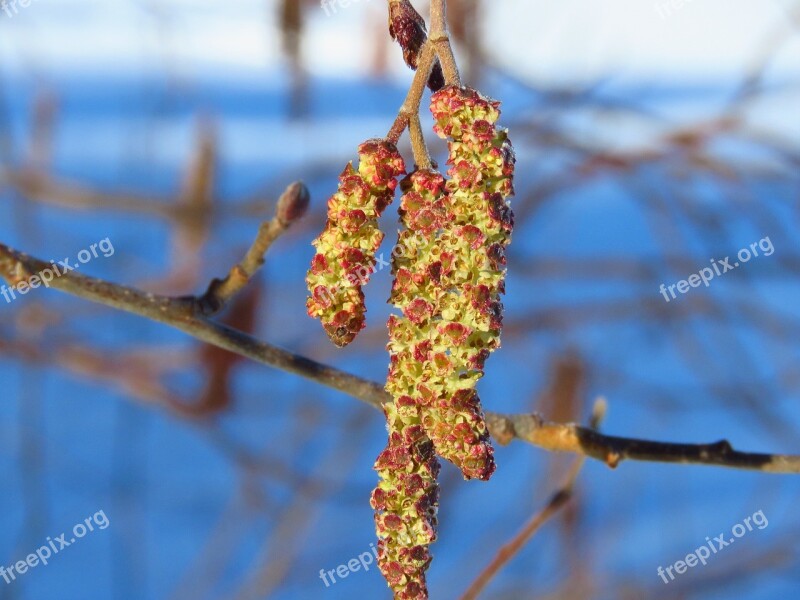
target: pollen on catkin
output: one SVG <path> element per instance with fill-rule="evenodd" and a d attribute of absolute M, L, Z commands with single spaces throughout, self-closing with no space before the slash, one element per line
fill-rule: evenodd
<path fill-rule="evenodd" d="M 372 497 L 379 543 L 378 562 L 396 599 L 424 600 L 428 598 L 425 575 L 431 559 L 428 548 L 436 539 L 438 496 L 437 478 L 439 467 L 433 443 L 422 425 L 422 415 L 417 386 L 426 374 L 426 367 L 415 352 L 418 345 L 429 342 L 433 311 L 426 313 L 423 307 L 418 315 L 414 306 L 435 306 L 435 288 L 426 285 L 427 275 L 415 277 L 406 269 L 400 274 L 401 265 L 414 261 L 419 251 L 417 245 L 429 243 L 411 237 L 414 233 L 405 217 L 418 212 L 407 209 L 415 203 L 426 203 L 433 209 L 428 216 L 420 215 L 432 232 L 439 228 L 438 218 L 446 216 L 443 206 L 435 207 L 435 198 L 444 196 L 444 178 L 434 171 L 416 171 L 403 181 L 404 194 L 400 211 L 406 225 L 393 256 L 395 277 L 403 277 L 402 284 L 396 279 L 391 300 L 404 311 L 402 315 L 392 315 L 388 321 L 390 364 L 386 388 L 392 399 L 385 407 L 390 442 L 374 464 L 381 480 Z M 413 296 L 417 304 L 405 300 Z"/>
<path fill-rule="evenodd" d="M 306 303 L 309 316 L 319 319 L 332 342 L 340 347 L 349 344 L 364 327 L 366 310 L 362 288 L 375 270 L 375 254 L 383 239 L 383 234 L 378 227 L 378 218 L 393 199 L 398 176 L 406 172 L 404 163 L 394 144 L 383 140 L 370 140 L 359 146 L 359 164 L 356 170 L 350 162 L 340 175 L 338 191 L 328 200 L 327 224 L 313 244 L 317 250 L 306 279 L 310 295 Z"/>
<path fill-rule="evenodd" d="M 440 467 L 432 443 L 421 427 L 419 409 L 413 399 L 408 396 L 401 396 L 385 406 L 389 438 L 387 446 L 378 457 L 374 466 L 381 479 L 371 498 L 371 505 L 375 511 L 375 520 L 378 539 L 378 561 L 380 569 L 397 600 L 427 600 L 428 596 L 425 574 L 431 562 L 429 547 L 436 539 L 437 517 L 439 490 L 437 480 Z"/>
<path fill-rule="evenodd" d="M 475 386 L 482 373 L 483 347 L 475 349 L 470 346 L 481 332 L 480 313 L 474 306 L 473 276 L 465 271 L 473 270 L 475 248 L 460 237 L 456 206 L 443 175 L 433 170 L 421 170 L 413 173 L 402 182 L 403 193 L 400 209 L 401 221 L 405 228 L 400 234 L 397 247 L 404 250 L 393 255 L 394 283 L 389 301 L 402 311 L 402 316 L 393 316 L 389 321 L 390 335 L 389 349 L 391 359 L 387 390 L 396 398 L 407 394 L 419 407 L 423 427 L 439 454 L 459 467 L 466 478 L 489 479 L 495 468 L 492 449 Z"/>
<path fill-rule="evenodd" d="M 423 403 L 423 424 L 440 455 L 458 466 L 466 478 L 489 479 L 495 468 L 492 449 L 481 405 L 475 386 L 484 373 L 484 364 L 490 353 L 499 348 L 503 309 L 501 297 L 505 290 L 505 249 L 509 242 L 513 225 L 513 215 L 507 199 L 513 192 L 514 153 L 506 131 L 494 126 L 499 116 L 498 103 L 485 98 L 474 90 L 448 87 L 433 95 L 431 105 L 437 134 L 449 140 L 449 179 L 446 184 L 448 219 L 443 222 L 437 240 L 436 254 L 444 259 L 435 263 L 439 318 L 428 354 L 444 387 L 431 389 L 431 400 Z M 429 385 L 420 385 L 421 394 L 428 394 Z"/>

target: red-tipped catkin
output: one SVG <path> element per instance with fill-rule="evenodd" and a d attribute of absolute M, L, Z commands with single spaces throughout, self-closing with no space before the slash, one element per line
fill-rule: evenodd
<path fill-rule="evenodd" d="M 392 201 L 397 183 L 396 178 L 405 172 L 404 162 L 394 145 L 382 140 L 370 140 L 359 147 L 359 165 L 357 170 L 349 163 L 342 173 L 338 190 L 328 201 L 328 220 L 324 230 L 313 243 L 317 251 L 306 279 L 310 295 L 307 301 L 308 315 L 319 319 L 332 342 L 338 346 L 348 345 L 364 327 L 366 310 L 362 288 L 368 281 L 375 268 L 375 254 L 384 236 L 378 227 L 378 218 Z"/>
<path fill-rule="evenodd" d="M 425 575 L 431 559 L 428 548 L 436 539 L 438 495 L 437 478 L 439 469 L 434 446 L 422 423 L 421 398 L 416 387 L 419 383 L 430 376 L 430 368 L 416 353 L 416 347 L 430 343 L 430 328 L 436 303 L 434 288 L 425 284 L 426 276 L 417 278 L 417 287 L 411 280 L 413 276 L 406 268 L 407 277 L 400 284 L 396 279 L 392 294 L 392 302 L 403 310 L 404 315 L 389 317 L 389 339 L 390 365 L 386 388 L 393 400 L 385 406 L 389 439 L 388 445 L 374 465 L 380 476 L 380 484 L 373 494 L 372 504 L 376 511 L 376 527 L 379 539 L 379 565 L 397 599 L 424 600 L 428 598 Z M 444 180 L 441 175 L 432 171 L 417 171 L 403 181 L 404 188 L 409 190 L 403 197 L 401 215 L 409 215 L 407 208 L 445 195 Z M 419 244 L 429 246 L 430 240 L 410 239 L 413 232 L 406 221 L 407 230 L 402 233 L 394 255 L 394 269 L 396 277 L 400 277 L 398 265 L 412 264 L 421 251 Z M 437 215 L 445 216 L 444 206 L 437 212 L 422 218 L 434 233 L 437 229 Z"/>
<path fill-rule="evenodd" d="M 466 478 L 489 479 L 495 470 L 493 451 L 476 387 L 488 355 L 499 347 L 503 308 L 500 298 L 504 291 L 506 252 L 514 222 L 507 199 L 513 192 L 514 154 L 505 130 L 496 128 L 500 105 L 471 90 L 448 87 L 433 95 L 432 106 L 437 134 L 449 140 L 449 181 L 432 169 L 417 170 L 403 180 L 400 216 L 404 227 L 393 255 L 394 283 L 389 301 L 402 311 L 388 320 L 390 364 L 386 388 L 392 399 L 385 407 L 390 442 L 374 464 L 381 480 L 372 497 L 379 542 L 379 565 L 397 599 L 427 600 L 425 574 L 431 559 L 428 547 L 435 541 L 438 498 L 436 453 L 458 466 Z"/>
<path fill-rule="evenodd" d="M 440 455 L 459 466 L 466 477 L 488 478 L 494 470 L 492 450 L 475 385 L 482 376 L 485 361 L 500 345 L 503 306 L 500 299 L 505 290 L 505 247 L 509 244 L 513 223 L 513 215 L 507 199 L 513 192 L 514 153 L 506 131 L 495 126 L 499 113 L 499 104 L 470 89 L 447 87 L 432 96 L 431 107 L 435 121 L 435 130 L 442 138 L 449 138 L 449 180 L 447 184 L 450 220 L 439 236 L 438 251 L 452 261 L 450 269 L 442 269 L 438 283 L 443 295 L 440 301 L 442 322 L 438 327 L 442 346 L 450 348 L 447 359 L 440 357 L 441 373 L 449 376 L 451 388 L 449 399 L 432 405 L 423 412 L 423 422 Z"/>
<path fill-rule="evenodd" d="M 391 364 L 387 389 L 395 397 L 405 394 L 413 398 L 421 410 L 422 424 L 439 454 L 459 467 L 466 478 L 488 479 L 495 470 L 492 448 L 475 386 L 483 373 L 483 362 L 488 354 L 491 332 L 499 327 L 499 306 L 490 306 L 490 295 L 483 285 L 481 270 L 488 268 L 480 234 L 466 228 L 465 222 L 469 217 L 460 213 L 466 208 L 449 192 L 444 178 L 437 171 L 416 171 L 405 180 L 400 212 L 405 231 L 401 232 L 398 246 L 406 250 L 394 256 L 395 281 L 390 301 L 403 311 L 403 317 L 393 317 L 390 323 L 390 344 Z"/>
<path fill-rule="evenodd" d="M 440 467 L 431 441 L 425 433 L 420 421 L 419 409 L 410 397 L 404 396 L 387 405 L 385 409 L 389 439 L 386 449 L 378 456 L 374 466 L 381 479 L 371 498 L 371 504 L 375 512 L 376 531 L 379 539 L 378 550 L 379 566 L 397 600 L 428 600 L 425 573 L 431 562 L 429 547 L 436 539 L 438 496 L 437 478 Z"/>

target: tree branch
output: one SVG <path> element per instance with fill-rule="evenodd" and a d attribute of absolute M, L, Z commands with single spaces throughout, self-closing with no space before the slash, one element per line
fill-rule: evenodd
<path fill-rule="evenodd" d="M 446 84 L 461 87 L 462 83 L 454 54 L 452 48 L 449 37 L 447 25 L 446 6 L 446 0 L 431 0 L 431 30 L 429 38 L 436 48 L 436 53 L 442 65 Z"/>
<path fill-rule="evenodd" d="M 85 276 L 74 272 L 69 272 L 53 279 L 49 286 L 69 294 L 171 326 L 199 340 L 260 363 L 300 376 L 344 393 L 381 410 L 389 398 L 382 385 L 293 353 L 255 338 L 245 333 L 209 319 L 199 309 L 199 298 L 189 297 L 177 298 L 146 293 L 136 289 Z M 548 451 L 567 452 L 599 460 L 614 468 L 623 460 L 709 465 L 774 473 L 800 473 L 800 456 L 747 453 L 735 451 L 726 440 L 710 444 L 678 444 L 609 436 L 579 425 L 550 423 L 533 414 L 509 415 L 487 412 L 486 417 L 491 434 L 502 445 L 521 440 Z M 12 286 L 31 280 L 36 274 L 52 268 L 52 264 L 26 255 L 0 244 L 0 275 Z"/>
<path fill-rule="evenodd" d="M 523 440 L 545 450 L 578 454 L 604 462 L 611 468 L 616 468 L 623 460 L 716 466 L 773 473 L 800 473 L 800 456 L 753 453 L 735 451 L 728 441 L 724 440 L 709 444 L 692 444 L 660 442 L 606 435 L 593 429 L 574 424 L 548 423 L 538 415 L 525 414 L 517 415 L 499 415 L 487 412 L 487 422 L 494 438 L 504 445 L 515 439 Z"/>
<path fill-rule="evenodd" d="M 203 316 L 210 316 L 220 311 L 230 299 L 245 287 L 265 262 L 265 254 L 276 240 L 290 227 L 293 222 L 304 215 L 310 202 L 309 191 L 302 182 L 296 182 L 287 187 L 278 202 L 275 216 L 269 221 L 262 223 L 256 238 L 241 262 L 234 266 L 224 280 L 214 279 L 205 294 L 198 299 L 198 307 Z"/>
<path fill-rule="evenodd" d="M 433 45 L 426 41 L 421 50 L 419 56 L 418 66 L 406 97 L 391 128 L 386 137 L 388 141 L 396 144 L 405 129 L 411 124 L 413 119 L 419 120 L 419 112 L 422 99 L 431 71 L 435 62 L 436 55 Z M 412 128 L 411 135 L 412 150 L 415 162 L 419 168 L 429 168 L 431 164 L 431 159 L 424 141 L 424 137 L 415 133 Z"/>

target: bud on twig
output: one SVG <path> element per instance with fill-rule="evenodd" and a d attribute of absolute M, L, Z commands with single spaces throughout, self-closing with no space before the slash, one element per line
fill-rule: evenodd
<path fill-rule="evenodd" d="M 290 225 L 304 216 L 308 208 L 310 201 L 310 194 L 308 189 L 303 182 L 298 181 L 289 185 L 281 196 L 277 203 L 276 214 L 277 218 L 286 226 Z"/>
<path fill-rule="evenodd" d="M 418 66 L 419 53 L 427 39 L 427 33 L 425 21 L 408 0 L 397 0 L 390 3 L 389 18 L 389 31 L 392 38 L 396 40 L 403 50 L 403 56 L 406 63 L 412 70 L 416 70 Z M 428 81 L 428 87 L 435 92 L 444 87 L 444 78 L 441 66 L 437 58 Z"/>

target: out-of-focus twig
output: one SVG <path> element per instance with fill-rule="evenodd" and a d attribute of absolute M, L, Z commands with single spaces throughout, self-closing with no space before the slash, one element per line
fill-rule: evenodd
<path fill-rule="evenodd" d="M 252 279 L 264 263 L 266 253 L 272 245 L 291 225 L 295 221 L 303 216 L 309 204 L 310 198 L 309 191 L 302 182 L 295 182 L 286 189 L 279 200 L 275 216 L 270 220 L 262 224 L 255 240 L 240 263 L 233 267 L 224 280 L 214 279 L 205 294 L 199 299 L 200 312 L 207 316 L 215 314 Z"/>
<path fill-rule="evenodd" d="M 575 483 L 585 461 L 585 456 L 581 456 L 574 461 L 564 483 L 553 495 L 545 507 L 531 518 L 522 528 L 507 544 L 503 545 L 489 564 L 478 576 L 461 598 L 461 600 L 475 600 L 502 568 L 507 564 L 522 550 L 543 524 L 560 511 L 572 499 Z M 606 405 L 603 399 L 596 401 L 590 421 L 590 427 L 595 430 L 600 424 L 606 412 Z"/>

